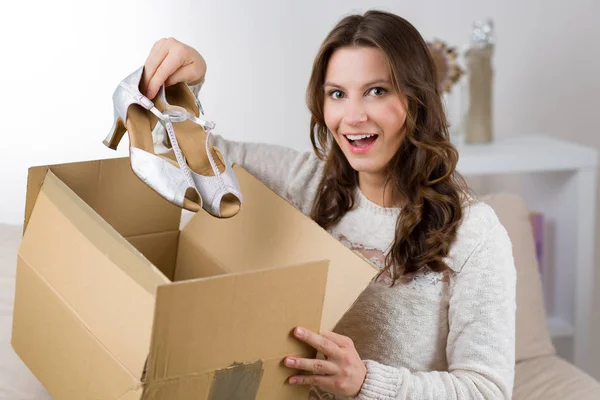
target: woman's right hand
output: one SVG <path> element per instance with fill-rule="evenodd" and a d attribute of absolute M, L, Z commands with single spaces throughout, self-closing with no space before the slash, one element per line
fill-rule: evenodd
<path fill-rule="evenodd" d="M 144 72 L 140 89 L 148 98 L 153 99 L 156 95 L 163 84 L 170 86 L 180 82 L 184 82 L 190 85 L 200 83 L 204 78 L 207 69 L 205 60 L 195 49 L 173 38 L 163 38 L 156 42 L 153 46 L 145 63 Z"/>

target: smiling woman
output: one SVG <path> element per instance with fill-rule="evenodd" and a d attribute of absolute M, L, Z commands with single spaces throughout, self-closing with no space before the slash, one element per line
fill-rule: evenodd
<path fill-rule="evenodd" d="M 368 13 L 364 16 L 350 16 L 341 21 L 326 38 L 317 55 L 307 92 L 308 105 L 311 112 L 311 138 L 315 152 L 325 162 L 324 173 L 311 213 L 312 218 L 325 228 L 329 228 L 338 222 L 351 207 L 354 187 L 358 186 L 366 197 L 385 207 L 403 207 L 386 265 L 387 273 L 396 278 L 425 268 L 441 273 L 448 267 L 442 260 L 447 254 L 462 218 L 462 209 L 467 193 L 465 180 L 455 171 L 458 154 L 450 142 L 436 77 L 435 66 L 426 43 L 415 28 L 402 18 L 384 13 Z M 354 142 L 355 135 L 370 135 L 374 137 Z M 338 146 L 329 145 L 332 137 Z M 423 213 L 425 206 L 430 212 Z"/>
<path fill-rule="evenodd" d="M 379 181 L 381 186 L 387 172 L 387 166 L 399 147 L 403 136 L 406 117 L 405 107 L 399 93 L 392 85 L 389 75 L 389 70 L 384 52 L 374 47 L 355 46 L 341 48 L 333 53 L 329 61 L 325 75 L 323 109 L 324 122 L 352 168 L 362 176 L 372 182 Z M 393 198 L 383 204 L 393 205 Z"/>
<path fill-rule="evenodd" d="M 511 399 L 514 376 L 515 325 L 515 271 L 510 239 L 491 208 L 470 196 L 464 181 L 455 170 L 458 156 L 450 141 L 436 78 L 435 66 L 423 38 L 409 22 L 396 15 L 376 10 L 342 19 L 326 37 L 316 57 L 307 90 L 307 102 L 311 114 L 310 133 L 314 151 L 305 153 L 274 145 L 230 141 L 215 135 L 215 144 L 232 163 L 239 164 L 301 210 L 349 248 L 369 259 L 381 270 L 331 332 L 313 332 L 299 326 L 294 336 L 320 351 L 316 359 L 286 357 L 285 365 L 291 368 L 289 384 L 311 385 L 311 399 Z M 186 82 L 194 83 L 202 78 L 205 70 L 195 73 Z"/>

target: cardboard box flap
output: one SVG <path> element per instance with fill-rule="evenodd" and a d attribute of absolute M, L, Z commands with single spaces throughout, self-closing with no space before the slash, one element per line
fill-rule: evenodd
<path fill-rule="evenodd" d="M 192 241 L 197 245 L 211 250 L 211 255 L 216 262 L 224 266 L 228 271 L 235 272 L 260 269 L 266 266 L 287 265 L 326 259 L 330 261 L 328 283 L 321 330 L 331 330 L 377 273 L 376 268 L 362 257 L 347 248 L 311 219 L 300 212 L 291 204 L 264 185 L 256 178 L 239 166 L 234 167 L 245 200 L 241 211 L 233 218 L 219 219 L 208 216 L 204 213 L 197 213 L 184 228 L 181 235 Z"/>
<path fill-rule="evenodd" d="M 140 388 L 136 390 L 130 390 L 124 393 L 118 400 L 139 400 L 142 398 L 143 392 L 143 388 Z"/>
<path fill-rule="evenodd" d="M 149 347 L 154 306 L 154 298 L 157 286 L 168 282 L 164 275 L 49 170 L 40 190 L 19 250 L 19 257 L 36 271 L 43 279 L 73 311 L 92 334 L 133 376 L 141 377 Z"/>
<path fill-rule="evenodd" d="M 149 387 L 179 379 L 184 386 L 186 379 L 228 367 L 232 364 L 284 357 L 291 354 L 310 354 L 311 349 L 291 335 L 293 328 L 299 325 L 315 330 L 319 327 L 328 269 L 327 260 L 302 265 L 262 270 L 230 275 L 222 275 L 164 285 L 158 288 L 151 348 L 146 379 Z"/>
<path fill-rule="evenodd" d="M 137 249 L 172 282 L 174 280 L 175 268 L 178 256 L 179 231 L 170 231 L 126 238 L 129 242 Z"/>
<path fill-rule="evenodd" d="M 146 186 L 131 170 L 128 157 L 71 163 L 56 165 L 32 167 L 28 172 L 27 192 L 24 228 L 26 228 L 39 191 L 48 169 L 52 172 L 123 236 L 127 237 L 159 232 L 178 230 L 181 214 L 181 210 L 176 206 L 166 201 L 151 189 Z"/>
<path fill-rule="evenodd" d="M 134 376 L 121 365 L 94 336 L 74 311 L 44 279 L 40 274 L 23 260 L 19 259 L 17 265 L 16 291 L 11 343 L 14 350 L 55 399 L 108 399 L 115 400 L 121 398 L 123 393 L 142 389 L 139 376 Z"/>

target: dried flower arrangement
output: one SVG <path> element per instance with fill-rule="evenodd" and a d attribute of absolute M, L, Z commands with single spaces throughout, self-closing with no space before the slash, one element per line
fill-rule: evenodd
<path fill-rule="evenodd" d="M 438 86 L 441 93 L 445 92 L 449 93 L 454 85 L 458 82 L 460 78 L 464 73 L 458 62 L 457 52 L 455 47 L 451 47 L 446 43 L 438 39 L 432 40 L 434 41 L 426 42 L 436 67 Z"/>

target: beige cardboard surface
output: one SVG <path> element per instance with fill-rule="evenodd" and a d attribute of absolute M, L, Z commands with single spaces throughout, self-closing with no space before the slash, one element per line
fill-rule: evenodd
<path fill-rule="evenodd" d="M 121 397 L 117 400 L 139 400 L 142 398 L 143 392 L 143 388 L 140 388 L 136 390 L 131 390 L 127 392 Z"/>
<path fill-rule="evenodd" d="M 125 238 L 138 250 L 171 281 L 174 281 L 175 268 L 177 257 L 177 251 L 180 231 L 168 231 Z"/>
<path fill-rule="evenodd" d="M 311 354 L 311 348 L 291 336 L 292 328 L 299 325 L 315 330 L 319 327 L 327 274 L 327 261 L 321 261 L 308 264 L 213 277 L 164 285 L 158 288 L 152 345 L 149 359 L 147 379 L 149 386 L 169 380 L 177 379 L 184 380 L 192 376 L 224 368 L 235 362 L 251 362 L 283 357 L 293 354 Z"/>
<path fill-rule="evenodd" d="M 198 278 L 227 274 L 228 272 L 223 265 L 216 261 L 212 255 L 199 243 L 191 238 L 190 233 L 182 232 L 179 237 L 179 241 L 177 261 L 175 273 L 175 281 L 179 281 Z"/>
<path fill-rule="evenodd" d="M 210 389 L 212 380 L 214 376 L 214 372 L 192 376 L 184 380 L 170 380 L 162 382 L 160 385 L 156 384 L 152 385 L 146 387 L 142 399 L 147 400 L 182 399 L 181 400 L 193 399 L 196 400 L 207 400 Z"/>
<path fill-rule="evenodd" d="M 136 236 L 151 233 L 178 230 L 181 212 L 179 208 L 165 200 L 137 178 L 131 170 L 128 158 L 114 158 L 116 159 L 99 160 L 71 163 L 57 165 L 33 167 L 29 169 L 28 175 L 25 220 L 26 227 L 38 193 L 48 169 L 51 171 L 114 228 L 117 232 L 126 237 Z"/>
<path fill-rule="evenodd" d="M 55 176 L 49 171 L 37 200 L 19 251 L 19 257 L 36 270 L 73 310 L 85 325 L 104 346 L 136 377 L 141 375 L 149 347 L 154 305 L 155 286 L 169 282 L 164 276 L 122 237 L 118 234 Z"/>
<path fill-rule="evenodd" d="M 86 327 L 75 312 L 43 278 L 36 270 L 19 258 L 17 270 L 17 280 L 13 326 L 12 346 L 26 364 L 56 400 L 105 399 L 117 399 L 125 392 L 139 387 L 139 380 L 128 372 L 102 345 Z"/>
<path fill-rule="evenodd" d="M 331 330 L 375 275 L 376 269 L 359 256 L 348 249 L 310 219 L 239 166 L 234 167 L 239 180 L 244 198 L 243 208 L 235 217 L 226 219 L 213 218 L 205 213 L 197 213 L 183 229 L 182 235 L 191 241 L 209 250 L 213 258 L 226 269 L 234 273 L 249 270 L 261 269 L 266 267 L 308 262 L 316 260 L 329 259 L 330 264 L 321 330 Z"/>
<path fill-rule="evenodd" d="M 285 382 L 294 373 L 292 369 L 282 367 L 281 362 L 281 358 L 278 357 L 274 359 L 262 361 L 264 373 L 261 379 L 261 383 L 255 400 L 306 400 L 308 396 L 308 387 L 300 385 L 291 385 Z M 204 374 L 194 375 L 184 380 L 168 380 L 163 382 L 159 385 L 151 385 L 144 393 L 143 400 L 149 400 L 180 399 L 183 400 L 191 399 L 198 400 L 213 400 L 209 398 L 211 386 L 215 373 L 214 371 Z"/>

